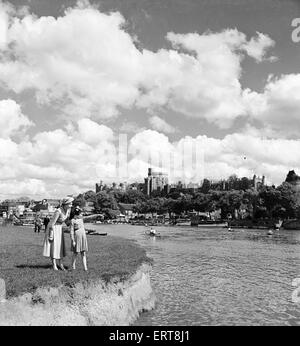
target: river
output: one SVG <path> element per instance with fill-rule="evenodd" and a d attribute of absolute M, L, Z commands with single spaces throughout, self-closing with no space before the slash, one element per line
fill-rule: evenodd
<path fill-rule="evenodd" d="M 151 237 L 145 234 L 146 228 L 142 226 L 120 225 L 92 225 L 96 228 L 113 236 L 119 236 L 135 240 L 146 249 L 148 256 L 154 259 L 151 281 L 157 298 L 155 310 L 141 314 L 135 325 L 140 326 L 158 325 L 162 326 L 223 325 L 300 325 L 300 304 L 293 303 L 291 297 L 294 288 L 291 284 L 294 278 L 300 277 L 300 231 L 274 231 L 273 236 L 268 236 L 266 230 L 236 230 L 232 233 L 222 228 L 206 227 L 158 227 L 161 237 Z"/>

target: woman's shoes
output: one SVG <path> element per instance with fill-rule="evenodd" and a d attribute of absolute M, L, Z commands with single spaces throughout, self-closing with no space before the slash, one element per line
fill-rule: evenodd
<path fill-rule="evenodd" d="M 61 266 L 56 267 L 58 266 L 53 266 L 53 269 L 56 271 L 60 270 L 65 271 L 66 271 L 66 268 L 65 267 L 60 265 Z"/>

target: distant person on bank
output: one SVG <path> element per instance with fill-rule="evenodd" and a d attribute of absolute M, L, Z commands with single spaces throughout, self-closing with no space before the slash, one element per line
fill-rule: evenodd
<path fill-rule="evenodd" d="M 65 244 L 64 233 L 62 227 L 63 223 L 69 219 L 73 200 L 75 200 L 71 197 L 66 197 L 68 198 L 63 199 L 60 206 L 55 212 L 52 218 L 48 224 L 47 229 L 45 236 L 43 248 L 43 256 L 52 258 L 51 259 L 54 270 L 58 270 L 57 265 L 57 261 L 61 270 L 65 270 L 62 260 L 66 255 L 66 249 Z"/>
<path fill-rule="evenodd" d="M 50 221 L 49 215 L 48 217 L 47 215 L 44 219 L 44 220 L 43 224 L 44 222 L 45 232 L 46 232 L 48 224 Z"/>
<path fill-rule="evenodd" d="M 35 220 L 34 227 L 34 232 L 36 232 L 40 233 L 40 230 L 42 226 L 42 222 L 40 217 L 38 215 Z"/>
<path fill-rule="evenodd" d="M 88 250 L 88 245 L 87 240 L 86 233 L 83 220 L 82 211 L 80 207 L 76 207 L 73 214 L 70 225 L 71 248 L 72 253 L 73 251 L 72 265 L 72 269 L 75 270 L 76 268 L 76 259 L 78 254 L 81 254 L 83 266 L 85 271 L 88 270 L 87 266 L 87 262 L 86 253 Z"/>

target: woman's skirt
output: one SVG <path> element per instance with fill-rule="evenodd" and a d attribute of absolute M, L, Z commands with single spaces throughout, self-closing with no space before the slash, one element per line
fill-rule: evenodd
<path fill-rule="evenodd" d="M 46 231 L 45 236 L 43 247 L 43 256 L 47 257 L 51 257 L 53 259 L 61 259 L 66 256 L 66 249 L 65 244 L 64 233 L 62 229 L 62 225 L 58 224 L 60 225 L 54 225 L 53 228 L 53 241 L 50 242 L 48 238 L 49 234 L 49 230 Z"/>
<path fill-rule="evenodd" d="M 74 239 L 75 241 L 75 248 L 71 242 L 71 251 L 78 253 L 80 252 L 87 251 L 88 251 L 88 247 L 86 234 L 84 229 L 80 229 L 77 231 L 75 231 Z"/>

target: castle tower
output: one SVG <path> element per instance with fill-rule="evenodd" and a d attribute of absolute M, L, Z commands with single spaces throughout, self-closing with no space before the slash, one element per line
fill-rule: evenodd
<path fill-rule="evenodd" d="M 148 168 L 148 177 L 145 178 L 144 187 L 144 191 L 147 195 L 151 195 L 152 191 L 163 191 L 166 185 L 168 185 L 168 175 L 161 172 L 155 172 L 151 169 L 153 168 Z"/>

